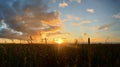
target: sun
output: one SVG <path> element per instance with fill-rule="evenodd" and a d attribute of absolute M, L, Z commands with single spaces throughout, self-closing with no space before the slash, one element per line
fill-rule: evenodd
<path fill-rule="evenodd" d="M 57 39 L 56 38 L 55 43 L 62 44 L 64 41 L 61 39 Z"/>

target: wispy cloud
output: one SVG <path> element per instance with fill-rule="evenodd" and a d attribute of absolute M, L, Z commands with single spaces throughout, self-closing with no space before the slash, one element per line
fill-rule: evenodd
<path fill-rule="evenodd" d="M 69 0 L 70 2 L 74 2 L 81 3 L 81 0 Z"/>
<path fill-rule="evenodd" d="M 112 23 L 110 24 L 106 24 L 98 26 L 93 27 L 93 30 L 108 30 L 115 24 Z"/>
<path fill-rule="evenodd" d="M 50 0 L 54 3 L 57 1 L 55 0 Z"/>
<path fill-rule="evenodd" d="M 83 24 L 89 24 L 97 21 L 95 20 L 83 20 L 79 22 L 75 22 L 70 25 L 73 26 L 79 26 Z"/>
<path fill-rule="evenodd" d="M 82 24 L 88 24 L 94 22 L 96 22 L 96 20 L 83 20 L 79 22 L 75 22 L 70 25 L 74 26 L 78 26 Z"/>
<path fill-rule="evenodd" d="M 68 32 L 62 32 L 58 31 L 56 32 L 52 32 L 47 34 L 47 36 L 59 36 L 64 35 L 64 36 L 72 34 Z"/>
<path fill-rule="evenodd" d="M 71 26 L 79 26 L 81 24 L 77 22 L 78 23 L 72 23 Z"/>
<path fill-rule="evenodd" d="M 64 8 L 68 6 L 68 3 L 64 2 L 60 3 L 59 2 L 59 7 Z"/>
<path fill-rule="evenodd" d="M 107 30 L 111 27 L 108 25 L 102 25 L 104 26 L 100 26 L 96 29 L 101 30 Z"/>
<path fill-rule="evenodd" d="M 75 21 L 79 21 L 81 19 L 79 17 L 72 15 L 67 15 L 65 19 L 62 20 L 62 22 L 65 22 L 73 20 Z"/>
<path fill-rule="evenodd" d="M 90 8 L 89 8 L 85 10 L 89 13 L 94 13 L 96 11 L 94 9 Z"/>
<path fill-rule="evenodd" d="M 79 23 L 82 24 L 88 24 L 94 22 L 96 22 L 96 20 L 83 20 Z"/>
<path fill-rule="evenodd" d="M 120 19 L 120 13 L 113 15 L 114 18 L 119 19 Z"/>

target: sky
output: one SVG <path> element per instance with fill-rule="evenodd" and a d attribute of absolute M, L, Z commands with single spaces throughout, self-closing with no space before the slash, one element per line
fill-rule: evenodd
<path fill-rule="evenodd" d="M 60 39 L 61 39 L 67 42 L 71 42 L 75 40 L 73 39 L 77 39 L 81 42 L 86 42 L 87 38 L 90 37 L 93 43 L 94 42 L 120 42 L 120 27 L 119 29 L 120 23 L 120 0 L 0 0 L 0 37 L 2 40 L 5 39 L 10 39 L 29 40 L 31 35 L 33 40 L 38 40 L 38 41 L 42 38 L 48 38 L 49 40 Z"/>

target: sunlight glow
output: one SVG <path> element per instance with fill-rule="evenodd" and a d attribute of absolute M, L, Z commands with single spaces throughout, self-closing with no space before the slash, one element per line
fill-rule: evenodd
<path fill-rule="evenodd" d="M 60 44 L 62 44 L 64 41 L 61 39 L 57 39 L 56 38 L 55 43 Z"/>

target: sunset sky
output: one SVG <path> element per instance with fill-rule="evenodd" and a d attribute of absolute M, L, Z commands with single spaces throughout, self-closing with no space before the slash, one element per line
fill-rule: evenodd
<path fill-rule="evenodd" d="M 67 42 L 75 41 L 73 40 L 75 39 L 79 39 L 80 42 L 86 42 L 86 41 L 89 36 L 92 40 L 92 42 L 106 42 L 104 41 L 113 42 L 120 42 L 120 0 L 0 0 L 0 38 L 15 39 L 29 39 L 29 36 L 32 36 L 34 40 L 39 40 L 42 38 L 48 38 L 49 40 L 58 39 L 62 39 Z"/>

